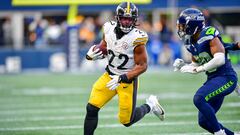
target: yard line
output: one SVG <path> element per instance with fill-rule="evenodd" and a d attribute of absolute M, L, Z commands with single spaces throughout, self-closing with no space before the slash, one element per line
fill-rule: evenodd
<path fill-rule="evenodd" d="M 40 116 L 28 117 L 30 116 L 25 117 L 7 118 L 2 118 L 1 117 L 0 122 L 21 122 L 38 121 L 53 121 L 70 120 L 81 120 L 85 118 L 85 115 L 74 115 L 70 116 Z M 198 114 L 195 112 L 175 112 L 173 113 L 168 113 L 167 112 L 166 117 L 178 117 L 191 116 L 195 116 Z M 100 116 L 98 117 L 101 119 L 118 119 L 117 112 L 114 114 L 103 114 Z M 233 115 L 240 114 L 240 111 L 226 111 L 222 113 L 225 115 Z"/>
<path fill-rule="evenodd" d="M 18 109 L 4 110 L 0 110 L 0 116 L 3 115 L 13 115 L 30 114 L 41 114 L 64 113 L 82 113 L 86 111 L 85 107 L 62 107 L 60 108 L 44 108 L 26 109 Z M 194 108 L 193 105 L 185 104 L 180 104 L 182 105 L 175 104 L 177 105 L 166 106 L 166 108 L 171 108 L 169 107 L 176 109 L 180 108 L 182 109 L 187 107 L 190 108 Z M 107 112 L 117 112 L 118 110 L 118 108 L 116 107 L 106 107 L 102 108 L 102 111 Z M 240 106 L 240 103 L 227 103 L 223 105 L 225 106 L 223 107 L 228 107 L 235 108 Z"/>
<path fill-rule="evenodd" d="M 18 90 L 20 89 L 15 89 L 11 90 L 11 94 L 13 95 L 17 95 L 34 96 L 51 95 L 61 95 L 78 94 L 85 94 L 89 93 L 89 90 L 86 88 L 58 88 L 42 87 L 43 88 L 29 89 L 24 89 Z"/>
<path fill-rule="evenodd" d="M 64 126 L 54 126 L 36 127 L 25 127 L 7 128 L 0 128 L 1 133 L 2 132 L 7 131 L 27 131 L 44 130 L 50 130 L 67 129 L 81 129 L 84 127 L 81 125 L 68 125 Z M 158 122 L 140 123 L 133 125 L 135 127 L 145 127 L 162 126 L 169 126 L 186 125 L 194 125 L 198 124 L 194 121 L 187 121 L 189 122 L 184 121 L 180 121 L 178 122 L 161 122 L 163 123 Z M 123 125 L 119 124 L 101 124 L 103 125 L 99 125 L 98 128 L 117 128 L 124 127 Z M 240 124 L 240 120 L 231 120 L 227 121 L 222 121 L 222 123 L 239 124 Z"/>

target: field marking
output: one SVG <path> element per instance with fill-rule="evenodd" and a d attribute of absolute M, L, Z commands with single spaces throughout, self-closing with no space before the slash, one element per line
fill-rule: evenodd
<path fill-rule="evenodd" d="M 89 90 L 86 88 L 58 88 L 42 87 L 43 88 L 29 89 L 23 89 L 19 90 L 15 89 L 11 90 L 11 94 L 14 95 L 20 95 L 31 96 L 35 96 L 52 95 L 61 95 L 82 94 L 88 94 L 90 90 Z"/>
<path fill-rule="evenodd" d="M 80 107 L 73 107 L 69 108 L 65 107 L 57 108 L 45 108 L 27 109 L 22 109 L 0 110 L 0 116 L 3 115 L 9 115 L 32 114 L 37 114 L 56 113 L 81 113 L 86 111 L 85 108 L 86 107 L 82 107 L 78 106 Z M 177 105 L 177 104 L 175 105 L 168 106 L 165 108 L 173 108 L 175 109 L 180 108 L 182 109 L 187 107 L 192 108 L 196 108 L 192 105 L 181 104 Z M 236 102 L 230 102 L 223 105 L 225 107 L 232 107 L 230 108 L 240 107 L 240 102 L 234 103 Z M 116 107 L 105 107 L 100 111 L 109 112 L 117 112 L 118 110 L 118 108 Z"/>
<path fill-rule="evenodd" d="M 2 118 L 1 117 L 0 122 L 21 122 L 38 121 L 53 121 L 70 120 L 83 120 L 85 117 L 85 115 L 73 115 L 71 116 L 38 116 L 30 117 L 28 116 L 24 118 L 25 117 L 7 118 Z M 176 117 L 193 116 L 197 116 L 197 112 L 177 112 L 175 113 L 168 113 L 166 114 L 166 118 L 171 117 Z M 99 117 L 99 119 L 118 119 L 118 117 L 117 112 L 114 114 L 101 114 Z M 226 111 L 221 114 L 223 115 L 233 115 L 240 114 L 240 111 L 230 111 L 226 112 Z"/>
<path fill-rule="evenodd" d="M 26 127 L 8 128 L 0 128 L 0 131 L 4 132 L 5 131 L 27 131 L 44 130 L 51 130 L 68 129 L 81 129 L 84 127 L 81 125 L 69 125 L 65 126 L 54 126 L 36 127 Z M 142 123 L 138 123 L 132 126 L 137 127 L 144 127 L 161 126 L 169 126 L 186 125 L 197 125 L 197 122 L 195 121 L 187 121 L 189 122 L 184 121 L 181 121 L 177 122 L 156 122 Z M 123 125 L 119 124 L 101 124 L 103 125 L 99 125 L 98 128 L 117 128 L 124 127 Z M 240 124 L 240 120 L 231 120 L 227 121 L 222 121 L 222 123 L 239 124 Z"/>

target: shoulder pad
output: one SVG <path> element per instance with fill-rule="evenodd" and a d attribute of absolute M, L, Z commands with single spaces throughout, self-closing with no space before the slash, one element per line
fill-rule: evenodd
<path fill-rule="evenodd" d="M 134 46 L 141 45 L 146 45 L 147 41 L 148 41 L 148 37 L 147 33 L 143 31 L 138 29 L 134 29 L 135 34 L 134 32 L 135 35 L 136 33 L 136 37 L 133 43 Z"/>
<path fill-rule="evenodd" d="M 209 26 L 210 27 L 206 27 L 201 31 L 199 39 L 197 42 L 199 43 L 197 44 L 200 44 L 206 41 L 212 40 L 214 38 L 220 36 L 220 33 L 219 32 L 215 27 Z"/>
<path fill-rule="evenodd" d="M 104 35 L 105 33 L 109 33 L 107 32 L 109 31 L 111 27 L 115 27 L 116 26 L 116 22 L 112 21 L 109 21 L 105 23 L 102 28 L 103 30 Z"/>
<path fill-rule="evenodd" d="M 219 35 L 220 33 L 219 32 L 215 27 L 209 26 L 210 27 L 206 27 L 202 30 L 201 34 L 202 36 L 206 36 L 211 35 L 215 37 Z"/>

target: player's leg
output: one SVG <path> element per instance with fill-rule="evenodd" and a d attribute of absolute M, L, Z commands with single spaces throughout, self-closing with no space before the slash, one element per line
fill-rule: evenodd
<path fill-rule="evenodd" d="M 88 102 L 86 109 L 87 111 L 84 123 L 84 135 L 93 135 L 98 123 L 98 113 L 101 107 L 103 107 L 115 94 L 116 96 L 116 91 L 112 91 L 107 88 L 106 89 L 106 84 L 109 80 L 110 81 L 109 75 L 106 73 L 104 73 L 95 83 L 93 86 L 89 101 Z"/>
<path fill-rule="evenodd" d="M 122 124 L 128 127 L 129 126 L 138 121 L 145 116 L 145 114 L 149 113 L 150 109 L 149 105 L 145 104 L 141 105 L 140 107 L 136 107 L 136 102 L 137 94 L 138 82 L 136 78 L 131 84 L 122 84 L 118 87 L 117 91 L 119 99 L 119 119 Z"/>
<path fill-rule="evenodd" d="M 199 120 L 198 121 L 200 126 L 205 129 L 211 133 L 215 133 L 214 132 L 212 128 L 211 124 L 204 116 L 201 112 L 199 112 L 198 117 Z M 218 97 L 220 98 L 215 98 L 215 99 L 210 101 L 209 104 L 214 108 L 215 112 L 216 113 L 217 113 L 221 106 L 223 102 L 224 98 L 225 97 Z M 219 122 L 221 129 L 223 129 L 227 135 L 233 135 L 234 133 L 230 130 L 225 127 L 220 123 Z"/>
<path fill-rule="evenodd" d="M 198 114 L 198 122 L 201 127 L 205 129 L 211 133 L 214 133 L 214 129 L 213 131 L 211 124 L 204 116 L 200 111 Z M 211 100 L 209 103 L 213 108 L 215 112 L 215 113 L 219 110 L 223 102 L 224 98 L 225 97 L 221 97 L 221 98 L 216 99 L 218 100 Z M 224 127 L 221 126 L 223 130 Z"/>
<path fill-rule="evenodd" d="M 215 132 L 220 131 L 222 128 L 221 124 L 219 124 L 215 114 L 215 109 L 212 104 L 208 103 L 212 100 L 216 98 L 223 97 L 226 95 L 227 95 L 233 91 L 236 86 L 236 78 L 234 77 L 223 77 L 219 76 L 221 77 L 216 77 L 209 80 L 198 90 L 194 97 L 194 101 L 193 99 L 195 105 L 202 114 L 209 122 L 211 125 L 212 129 L 206 129 Z M 220 102 L 219 109 L 222 103 L 223 102 Z M 209 127 L 204 125 L 205 129 L 206 128 Z M 202 126 L 203 126 L 203 122 L 201 121 Z"/>

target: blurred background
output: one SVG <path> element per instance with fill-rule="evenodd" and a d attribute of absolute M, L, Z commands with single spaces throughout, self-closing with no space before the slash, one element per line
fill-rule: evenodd
<path fill-rule="evenodd" d="M 13 73 L 31 70 L 40 70 L 56 72 L 75 71 L 96 71 L 95 65 L 99 66 L 99 69 L 104 68 L 105 62 L 89 62 L 85 60 L 85 54 L 91 45 L 99 43 L 102 37 L 101 27 L 107 21 L 114 20 L 116 6 L 122 1 L 113 1 L 109 0 L 84 2 L 85 1 L 50 0 L 46 1 L 30 0 L 1 0 L 0 9 L 0 73 Z M 176 18 L 181 10 L 190 7 L 196 7 L 202 10 L 206 18 L 206 24 L 216 26 L 223 35 L 225 42 L 233 42 L 240 41 L 240 1 L 238 0 L 158 0 L 136 0 L 134 1 L 139 9 L 139 27 L 147 32 L 149 36 L 149 41 L 147 47 L 149 58 L 149 66 L 158 68 L 171 66 L 175 58 L 182 58 L 188 61 L 190 60 L 186 52 L 178 38 L 176 32 Z M 233 52 L 230 56 L 233 64 L 240 65 L 240 52 Z"/>

